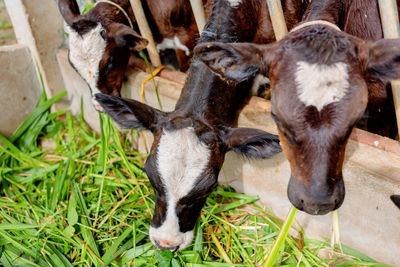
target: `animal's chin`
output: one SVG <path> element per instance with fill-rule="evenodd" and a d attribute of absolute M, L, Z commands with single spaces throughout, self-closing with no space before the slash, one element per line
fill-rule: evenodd
<path fill-rule="evenodd" d="M 194 230 L 183 233 L 179 233 L 180 236 L 181 234 L 181 240 L 179 246 L 178 244 L 174 244 L 170 247 L 173 247 L 173 249 L 166 248 L 160 247 L 157 243 L 154 238 L 160 237 L 164 234 L 160 233 L 158 233 L 154 230 L 157 230 L 157 228 L 150 227 L 150 231 L 149 233 L 150 239 L 154 246 L 161 250 L 169 249 L 170 251 L 174 252 L 176 251 L 185 249 L 186 247 L 190 245 L 193 239 L 193 231 Z M 169 239 L 167 238 L 163 237 L 165 238 L 163 239 Z"/>

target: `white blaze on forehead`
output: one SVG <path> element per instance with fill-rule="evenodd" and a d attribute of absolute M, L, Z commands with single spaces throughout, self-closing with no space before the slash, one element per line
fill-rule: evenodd
<path fill-rule="evenodd" d="M 161 240 L 166 240 L 175 246 L 179 245 L 181 249 L 187 246 L 191 241 L 193 237 L 193 232 L 191 231 L 184 233 L 180 232 L 179 225 L 179 220 L 175 211 L 177 202 L 188 194 L 193 188 L 196 180 L 203 172 L 208 164 L 211 152 L 206 145 L 202 143 L 196 135 L 193 128 L 189 127 L 170 132 L 165 130 L 160 139 L 157 152 L 157 156 L 158 170 L 165 190 L 167 201 L 167 207 L 166 218 L 162 225 L 158 228 L 150 227 L 150 235 L 152 239 Z"/>
<path fill-rule="evenodd" d="M 324 106 L 342 99 L 347 93 L 349 86 L 347 65 L 344 63 L 338 63 L 330 65 L 310 64 L 306 62 L 297 62 L 297 69 L 295 73 L 295 78 L 297 89 L 297 93 L 300 100 L 307 106 L 315 106 L 320 112 Z"/>
<path fill-rule="evenodd" d="M 193 128 L 189 127 L 170 132 L 164 131 L 160 139 L 157 152 L 158 169 L 166 191 L 169 200 L 177 201 L 186 195 L 192 189 L 196 179 L 204 170 L 209 160 L 210 155 L 210 151 L 206 145 L 202 143 L 196 135 Z"/>
<path fill-rule="evenodd" d="M 91 30 L 83 35 L 78 34 L 77 32 L 68 26 L 67 25 L 67 30 L 69 33 L 69 48 L 70 46 L 69 58 L 71 62 L 79 73 L 86 81 L 89 85 L 92 91 L 93 97 L 96 93 L 100 93 L 97 84 L 99 72 L 99 64 L 103 56 L 106 46 L 106 42 L 101 36 L 101 31 L 104 29 L 100 23 L 96 27 Z"/>
<path fill-rule="evenodd" d="M 232 7 L 236 7 L 243 1 L 241 0 L 227 0 L 231 6 Z"/>

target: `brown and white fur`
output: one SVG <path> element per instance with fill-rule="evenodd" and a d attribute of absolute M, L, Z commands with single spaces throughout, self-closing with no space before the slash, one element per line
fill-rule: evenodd
<path fill-rule="evenodd" d="M 196 47 L 195 53 L 210 69 L 229 80 L 242 82 L 260 73 L 271 79 L 272 97 L 272 114 L 277 125 L 282 147 L 291 167 L 291 176 L 288 188 L 288 198 L 294 206 L 310 214 L 325 214 L 340 207 L 344 199 L 345 192 L 342 171 L 342 167 L 346 144 L 353 128 L 363 115 L 368 103 L 369 89 L 368 85 L 373 82 L 380 81 L 385 84 L 392 79 L 400 78 L 400 40 L 365 41 L 337 29 L 337 25 L 343 29 L 343 13 L 351 3 L 360 3 L 360 0 L 323 1 L 313 0 L 310 5 L 304 23 L 315 22 L 291 32 L 281 41 L 267 45 L 258 45 L 247 43 L 204 43 Z M 319 23 L 315 20 L 322 20 L 329 23 Z"/>

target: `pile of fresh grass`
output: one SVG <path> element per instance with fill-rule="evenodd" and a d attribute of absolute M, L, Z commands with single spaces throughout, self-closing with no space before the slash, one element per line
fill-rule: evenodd
<path fill-rule="evenodd" d="M 187 249 L 174 253 L 167 251 L 159 252 L 151 243 L 147 235 L 154 205 L 154 196 L 149 182 L 142 170 L 146 155 L 135 152 L 135 144 L 130 141 L 137 133 L 133 132 L 123 135 L 116 130 L 108 117 L 101 113 L 102 133 L 100 137 L 86 126 L 82 116 L 75 118 L 65 111 L 50 113 L 51 104 L 61 98 L 62 94 L 49 100 L 43 95 L 34 111 L 16 131 L 10 139 L 0 136 L 0 182 L 0 264 L 6 266 L 146 266 L 157 264 L 161 266 L 261 266 L 278 232 L 282 222 L 254 201 L 259 198 L 236 193 L 230 188 L 219 187 L 207 200 L 196 228 L 194 241 Z M 345 253 L 334 252 L 332 259 L 323 259 L 317 256 L 323 250 L 330 250 L 329 241 L 307 240 L 301 230 L 297 237 L 289 236 L 275 265 L 288 266 L 327 266 L 339 263 L 338 266 L 382 266 L 371 259 L 344 246 Z"/>

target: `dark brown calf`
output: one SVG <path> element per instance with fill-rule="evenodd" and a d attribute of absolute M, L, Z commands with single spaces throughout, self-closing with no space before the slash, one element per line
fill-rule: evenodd
<path fill-rule="evenodd" d="M 151 241 L 160 249 L 182 249 L 190 243 L 193 237 L 193 229 L 207 197 L 216 186 L 219 173 L 227 152 L 231 150 L 250 158 L 268 158 L 281 151 L 277 136 L 255 129 L 236 127 L 239 113 L 249 99 L 253 78 L 240 83 L 227 83 L 211 72 L 198 58 L 193 57 L 188 76 L 175 109 L 170 112 L 162 112 L 137 101 L 98 94 L 96 98 L 108 114 L 117 122 L 125 127 L 151 130 L 155 136 L 149 157 L 146 162 L 145 169 L 156 195 L 156 204 L 150 234 Z M 238 1 L 234 0 L 219 0 L 213 2 L 213 8 L 199 42 L 214 41 L 226 42 L 241 41 L 268 40 L 273 34 L 270 21 L 265 16 L 267 9 L 265 0 Z"/>
<path fill-rule="evenodd" d="M 75 0 L 59 0 L 59 7 L 60 11 L 68 25 L 67 30 L 69 34 L 69 44 L 70 48 L 69 59 L 73 66 L 89 85 L 93 96 L 99 92 L 110 95 L 119 96 L 130 55 L 130 50 L 141 50 L 147 45 L 147 41 L 138 35 L 134 15 L 128 0 L 111 0 L 118 6 L 105 2 L 98 1 L 95 7 L 85 14 L 81 16 Z M 148 0 L 142 2 L 150 26 L 159 49 L 168 48 L 175 48 L 181 68 L 184 72 L 188 68 L 191 52 L 199 35 L 189 1 L 183 0 Z M 95 108 L 101 108 L 97 105 L 94 99 Z M 130 28 L 132 23 L 134 29 Z"/>
<path fill-rule="evenodd" d="M 342 12 L 348 3 L 355 3 L 359 1 L 326 1 L 316 0 L 311 3 L 304 23 L 280 41 L 271 45 L 204 43 L 195 48 L 195 52 L 213 71 L 230 80 L 242 82 L 260 73 L 270 78 L 272 90 L 272 114 L 276 122 L 283 150 L 289 161 L 292 171 L 288 189 L 288 196 L 293 205 L 299 209 L 311 214 L 325 214 L 341 206 L 345 193 L 342 172 L 345 147 L 352 129 L 362 116 L 368 101 L 368 84 L 377 81 L 387 82 L 392 79 L 400 78 L 400 40 L 380 40 L 375 42 L 363 40 L 340 31 L 336 24 L 341 26 Z"/>

